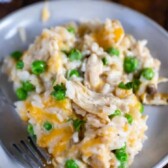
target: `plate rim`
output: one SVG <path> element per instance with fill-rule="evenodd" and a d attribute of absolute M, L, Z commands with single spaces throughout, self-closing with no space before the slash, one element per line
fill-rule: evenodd
<path fill-rule="evenodd" d="M 147 21 L 162 34 L 166 37 L 168 41 L 168 31 L 160 25 L 155 21 L 144 14 L 136 10 L 126 6 L 122 4 L 119 4 L 115 2 L 111 2 L 107 0 L 90 0 L 80 1 L 80 2 L 76 0 L 71 0 L 71 2 L 80 3 L 97 3 L 112 4 L 117 7 L 120 8 L 130 11 L 137 14 L 138 15 Z M 54 1 L 41 2 L 43 1 L 39 2 L 36 2 L 27 6 L 23 7 L 12 12 L 1 19 L 0 20 L 0 29 L 1 27 L 5 21 L 11 17 L 13 17 L 18 14 L 21 13 L 26 10 L 31 9 L 31 8 L 39 6 L 39 7 L 45 4 L 46 2 L 49 5 L 53 3 L 60 3 L 68 1 L 67 2 L 69 1 L 67 0 L 60 0 L 62 1 L 52 0 Z"/>
<path fill-rule="evenodd" d="M 165 29 L 155 21 L 144 14 L 136 10 L 126 6 L 122 4 L 119 4 L 115 2 L 111 2 L 107 0 L 90 0 L 80 1 L 80 2 L 76 0 L 71 0 L 71 2 L 80 3 L 98 3 L 108 4 L 116 6 L 118 8 L 122 8 L 122 9 L 130 11 L 138 15 L 142 18 L 144 19 L 152 26 L 164 36 L 165 36 L 167 40 L 168 42 L 168 31 Z M 35 7 L 42 7 L 44 6 L 46 2 L 42 2 L 36 2 L 34 3 L 16 10 L 10 13 L 1 19 L 0 20 L 0 31 L 4 29 L 3 26 L 6 21 L 7 20 L 11 18 L 11 17 L 15 17 L 15 16 L 20 14 L 26 10 L 30 10 Z M 160 160 L 153 168 L 160 168 L 164 166 L 168 163 L 168 154 Z M 62 1 L 56 0 L 52 0 L 54 1 L 47 1 L 47 2 L 48 5 L 52 4 L 65 2 L 69 0 L 60 0 Z"/>

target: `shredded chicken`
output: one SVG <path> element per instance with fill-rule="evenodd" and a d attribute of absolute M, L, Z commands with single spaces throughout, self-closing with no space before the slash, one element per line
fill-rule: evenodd
<path fill-rule="evenodd" d="M 94 89 L 92 90 L 96 90 L 96 89 L 101 83 L 102 82 L 100 76 L 102 74 L 103 70 L 103 65 L 101 60 L 99 59 L 98 58 L 94 53 L 93 55 L 91 55 L 88 59 L 86 66 L 85 79 L 85 85 L 89 88 Z"/>
<path fill-rule="evenodd" d="M 67 93 L 67 96 L 71 99 L 79 106 L 86 111 L 90 113 L 92 113 L 101 117 L 108 121 L 109 121 L 109 119 L 107 115 L 102 111 L 103 107 L 108 107 L 112 104 L 115 104 L 120 108 L 124 109 L 124 105 L 126 109 L 126 107 L 129 101 L 129 99 L 125 100 L 122 100 L 115 96 L 111 94 L 107 94 L 105 95 L 101 93 L 97 93 L 90 90 L 79 83 L 72 81 L 68 81 L 66 84 L 67 90 L 71 90 L 71 93 Z"/>

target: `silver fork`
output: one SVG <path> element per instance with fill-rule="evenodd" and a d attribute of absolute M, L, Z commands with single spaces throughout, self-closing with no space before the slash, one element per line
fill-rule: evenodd
<path fill-rule="evenodd" d="M 18 154 L 18 156 L 22 156 L 22 159 L 27 162 L 30 166 L 34 168 L 37 167 L 44 168 L 42 167 L 47 167 L 51 164 L 50 159 L 51 158 L 47 156 L 47 153 L 42 152 L 35 144 L 32 139 L 31 137 L 27 137 L 29 138 L 26 140 L 22 140 L 21 139 L 20 144 L 13 144 L 13 146 L 16 150 Z"/>
<path fill-rule="evenodd" d="M 37 147 L 34 138 L 29 136 L 28 135 L 26 131 L 26 125 L 25 123 L 21 121 L 13 107 L 4 97 L 4 96 L 0 95 L 0 137 L 1 143 L 12 159 L 14 158 L 15 159 L 24 165 L 24 167 L 37 168 L 42 168 L 50 166 L 51 168 L 51 158 L 49 154 L 44 150 Z"/>
<path fill-rule="evenodd" d="M 30 137 L 29 136 L 26 130 L 26 123 L 22 122 L 15 110 L 14 107 L 9 99 L 9 97 L 7 98 L 6 96 L 7 92 L 12 92 L 12 88 L 8 86 L 8 90 L 5 89 L 5 86 L 2 86 L 2 84 L 7 82 L 4 82 L 4 77 L 3 80 L 1 75 L 0 80 L 0 131 L 0 141 L 2 145 L 2 146 L 8 154 L 12 160 L 16 160 L 27 168 L 45 168 L 49 167 L 51 168 L 51 158 L 50 156 L 45 150 L 38 147 L 36 145 L 34 138 Z"/>

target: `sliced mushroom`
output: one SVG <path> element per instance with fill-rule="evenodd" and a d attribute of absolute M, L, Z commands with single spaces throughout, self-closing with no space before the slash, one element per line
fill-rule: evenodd
<path fill-rule="evenodd" d="M 149 95 L 152 95 L 157 93 L 157 89 L 155 85 L 153 84 L 151 84 L 147 86 L 146 91 Z"/>

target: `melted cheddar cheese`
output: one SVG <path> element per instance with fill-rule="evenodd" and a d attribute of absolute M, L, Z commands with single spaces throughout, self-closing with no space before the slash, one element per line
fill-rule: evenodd
<path fill-rule="evenodd" d="M 98 44 L 105 49 L 107 49 L 111 47 L 120 41 L 124 34 L 124 31 L 121 25 L 117 22 L 111 22 L 111 27 L 110 29 L 108 28 L 104 25 L 98 30 L 94 33 L 93 32 L 93 37 Z M 117 23 L 117 27 L 116 25 Z"/>
<path fill-rule="evenodd" d="M 95 147 L 93 146 L 99 146 L 97 145 L 102 144 L 102 141 L 100 137 L 97 138 L 94 138 L 87 141 L 82 144 L 81 149 L 82 152 L 85 156 L 90 157 L 92 154 L 91 150 L 88 149 Z"/>
<path fill-rule="evenodd" d="M 62 135 L 60 142 L 64 142 L 66 141 L 68 142 L 72 135 L 73 131 L 72 127 L 68 126 L 66 127 L 60 128 L 56 128 L 52 130 L 52 131 L 48 133 L 44 133 L 40 138 L 37 143 L 42 147 L 47 147 L 52 139 L 53 139 L 58 136 Z"/>
<path fill-rule="evenodd" d="M 50 108 L 54 108 L 54 107 L 62 110 L 62 113 L 65 113 L 65 115 L 71 117 L 74 115 L 72 112 L 70 101 L 69 99 L 66 99 L 62 101 L 56 101 L 54 98 L 50 97 L 50 98 L 43 102 L 44 107 L 42 108 L 37 107 L 31 104 L 30 102 L 26 101 L 25 104 L 26 110 L 28 111 L 28 115 L 36 124 L 41 126 L 41 132 L 39 136 L 37 138 L 37 144 L 41 147 L 48 148 L 53 139 L 57 138 L 55 137 L 60 137 L 59 142 L 58 144 L 54 144 L 53 149 L 52 147 L 51 153 L 54 157 L 60 154 L 66 150 L 74 131 L 72 126 L 70 125 L 66 125 L 67 121 L 66 120 L 62 121 L 61 122 L 57 116 L 57 113 L 49 113 L 46 109 Z M 43 129 L 43 123 L 46 121 L 48 121 L 54 125 L 53 129 L 51 131 L 47 132 Z M 65 127 L 64 125 L 65 123 Z"/>
<path fill-rule="evenodd" d="M 58 53 L 55 54 L 55 55 L 51 57 L 48 61 L 49 72 L 53 73 L 57 73 L 62 67 L 62 62 L 61 55 Z"/>

